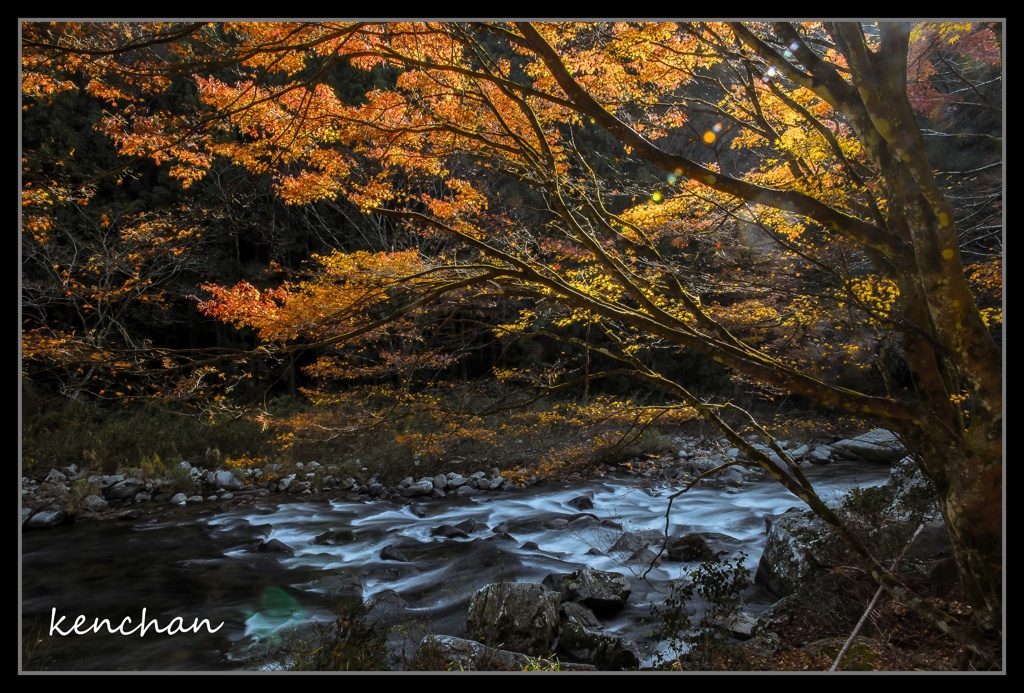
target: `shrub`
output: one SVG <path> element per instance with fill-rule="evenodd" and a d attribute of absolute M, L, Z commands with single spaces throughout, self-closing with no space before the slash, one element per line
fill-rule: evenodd
<path fill-rule="evenodd" d="M 24 473 L 75 464 L 108 472 L 119 469 L 143 467 L 153 473 L 164 467 L 174 468 L 179 460 L 205 461 L 209 450 L 223 450 L 226 456 L 270 454 L 274 449 L 257 423 L 243 419 L 228 419 L 212 423 L 154 406 L 115 407 L 76 401 L 63 401 L 33 410 L 33 415 L 24 417 L 22 425 L 22 464 Z"/>
<path fill-rule="evenodd" d="M 670 654 L 661 653 L 656 656 L 656 664 L 673 668 L 696 670 L 712 669 L 716 660 L 730 641 L 730 624 L 738 615 L 744 603 L 743 593 L 750 583 L 750 571 L 745 565 L 746 554 L 741 553 L 738 557 L 720 562 L 706 561 L 691 571 L 685 579 L 671 583 L 669 595 L 661 607 L 652 607 L 652 616 L 659 622 L 651 635 L 668 644 Z M 689 606 L 696 597 L 702 606 L 702 615 L 695 624 L 691 621 L 696 611 Z"/>
<path fill-rule="evenodd" d="M 335 617 L 332 622 L 314 624 L 308 634 L 294 636 L 287 640 L 280 653 L 292 671 L 372 671 L 389 670 L 388 629 L 366 621 L 371 606 L 356 598 L 340 600 L 334 610 Z"/>

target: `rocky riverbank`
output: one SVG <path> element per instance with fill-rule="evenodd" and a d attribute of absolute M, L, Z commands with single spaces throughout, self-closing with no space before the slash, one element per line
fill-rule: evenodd
<path fill-rule="evenodd" d="M 23 519 L 25 529 L 51 527 L 64 522 L 124 518 L 190 505 L 215 515 L 264 498 L 276 503 L 319 496 L 341 500 L 380 499 L 417 516 L 443 498 L 516 493 L 525 487 L 508 483 L 498 469 L 450 472 L 387 484 L 345 475 L 349 467 L 310 462 L 287 469 L 268 467 L 245 470 L 205 469 L 183 462 L 162 475 L 133 470 L 107 475 L 75 469 L 51 470 L 43 479 L 23 479 Z M 487 585 L 467 604 L 466 631 L 434 632 L 419 642 L 413 664 L 417 669 L 518 669 L 533 667 L 636 669 L 641 658 L 633 644 L 607 630 L 606 615 L 628 606 L 630 595 L 622 586 L 623 575 L 587 567 L 571 573 L 550 575 L 545 581 Z M 870 595 L 855 594 L 868 581 L 835 572 L 844 562 L 814 538 L 825 534 L 806 513 L 792 512 L 767 517 L 766 542 L 756 579 L 783 600 L 756 619 L 739 614 L 727 624 L 733 660 L 700 665 L 731 669 L 800 668 L 831 651 L 822 642 L 849 628 Z M 630 465 L 636 486 L 672 487 L 714 469 L 720 470 L 701 483 L 731 495 L 761 476 L 760 470 L 744 465 L 743 455 L 720 442 L 681 438 L 678 455 Z M 892 436 L 878 431 L 829 445 L 782 445 L 788 456 L 801 463 L 827 465 L 846 456 L 888 465 L 904 454 Z M 636 545 L 637 558 L 680 563 L 718 560 L 699 533 L 670 537 L 663 554 L 655 560 L 650 538 L 619 526 L 616 548 Z M 382 565 L 411 566 L 423 552 L 447 551 L 447 544 L 386 544 L 379 557 Z M 918 574 L 939 580 L 936 543 L 918 548 L 908 556 Z M 431 533 L 446 531 L 453 550 L 468 550 L 481 528 L 438 525 Z M 579 514 L 564 521 L 581 525 L 599 522 L 585 494 L 566 503 Z M 263 556 L 291 556 L 290 547 L 278 539 L 268 539 L 252 550 Z M 855 660 L 881 662 L 865 652 L 887 650 L 872 640 Z M 501 619 L 488 611 L 495 606 L 511 619 L 512 631 L 498 629 Z M 488 528 L 496 541 L 513 539 L 501 524 Z M 546 605 L 542 614 L 523 611 L 538 604 Z M 943 534 L 941 526 L 931 526 L 926 536 Z M 333 535 L 312 542 L 333 544 Z M 935 582 L 933 593 L 942 592 L 941 582 Z M 558 665 L 546 657 L 557 652 Z M 525 590 L 529 599 L 514 598 Z M 613 470 L 597 469 L 597 476 Z M 679 665 L 693 668 L 693 661 Z"/>
<path fill-rule="evenodd" d="M 409 477 L 389 486 L 376 477 L 360 478 L 360 471 L 347 464 L 298 462 L 288 467 L 276 463 L 263 467 L 206 469 L 183 459 L 168 470 L 126 469 L 110 475 L 72 465 L 62 469 L 52 468 L 43 476 L 22 476 L 21 485 L 23 529 L 43 529 L 74 520 L 135 519 L 159 504 L 221 503 L 286 494 L 301 497 L 324 493 L 341 493 L 361 499 L 381 499 L 404 503 L 421 497 L 434 499 L 507 491 L 539 482 L 532 474 L 511 485 L 499 468 L 465 470 L 469 463 L 453 460 L 456 469 L 430 476 Z M 746 456 L 723 439 L 714 441 L 678 436 L 679 452 L 673 457 L 631 462 L 623 468 L 635 470 L 642 483 L 676 483 L 723 466 L 708 482 L 722 486 L 739 486 L 747 479 L 763 477 L 763 470 L 744 464 Z M 793 444 L 782 440 L 779 445 L 796 463 L 827 464 L 836 459 L 858 459 L 891 464 L 906 454 L 896 438 L 888 431 L 876 430 L 855 438 L 839 440 L 831 444 Z M 779 455 L 765 446 L 754 444 L 779 464 L 785 464 Z M 598 476 L 614 470 L 606 465 L 593 471 Z M 562 484 L 580 480 L 578 476 L 562 480 Z"/>

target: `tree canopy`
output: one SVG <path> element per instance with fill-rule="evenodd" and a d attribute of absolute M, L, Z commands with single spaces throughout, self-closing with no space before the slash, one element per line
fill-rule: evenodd
<path fill-rule="evenodd" d="M 357 380 L 403 369 L 445 368 L 467 356 L 452 328 L 452 316 L 500 338 L 544 335 L 568 345 L 565 360 L 495 367 L 488 374 L 509 383 L 571 384 L 624 376 L 653 386 L 712 420 L 821 515 L 829 515 L 795 471 L 778 467 L 723 423 L 725 403 L 697 394 L 680 363 L 697 356 L 766 396 L 800 396 L 816 406 L 849 413 L 899 433 L 936 489 L 979 634 L 970 646 L 994 660 L 984 638 L 1002 631 L 1002 25 L 998 22 L 336 22 L 27 22 L 22 29 L 23 129 L 42 109 L 76 109 L 106 140 L 64 134 L 23 144 L 23 360 L 38 372 L 57 374 L 68 392 L 96 395 L 146 386 L 123 378 L 145 372 L 159 395 L 199 389 L 221 361 L 210 351 L 191 357 L 131 327 L 134 312 L 190 303 L 202 315 L 254 331 L 265 355 L 299 350 L 316 355 L 306 369 L 314 401 L 335 402 Z M 305 263 L 259 257 L 261 269 L 229 279 L 212 269 L 207 249 L 250 213 L 240 201 L 257 189 L 274 191 L 278 212 L 244 222 L 258 233 L 307 238 L 310 215 L 330 216 Z M 871 572 L 892 590 L 901 589 L 877 562 Z M 199 286 L 171 289 L 182 276 L 196 277 Z M 129 189 L 144 174 L 147 199 Z"/>

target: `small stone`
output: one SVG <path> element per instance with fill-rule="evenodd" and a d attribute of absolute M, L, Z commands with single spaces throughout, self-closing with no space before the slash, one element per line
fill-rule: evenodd
<path fill-rule="evenodd" d="M 276 553 L 282 553 L 290 556 L 294 554 L 294 550 L 286 544 L 278 539 L 274 538 L 264 542 L 258 545 L 257 550 L 261 552 Z"/>
<path fill-rule="evenodd" d="M 67 481 L 67 476 L 58 470 L 56 469 L 51 469 L 44 481 L 54 484 L 58 484 Z"/>
<path fill-rule="evenodd" d="M 388 560 L 402 562 L 408 562 L 409 559 L 398 549 L 395 547 L 390 545 L 383 548 L 380 553 L 380 558 L 383 560 Z"/>
<path fill-rule="evenodd" d="M 101 512 L 107 510 L 109 507 L 109 503 L 99 495 L 92 494 L 85 497 L 81 504 L 83 508 L 92 512 Z"/>

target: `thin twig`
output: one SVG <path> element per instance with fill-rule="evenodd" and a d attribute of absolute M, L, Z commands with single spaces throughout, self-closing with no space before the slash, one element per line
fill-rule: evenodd
<path fill-rule="evenodd" d="M 841 649 L 837 655 L 829 670 L 830 671 L 835 671 L 847 651 L 860 631 L 863 625 L 874 608 L 883 591 L 883 587 L 879 586 L 869 604 Z M 904 547 L 899 556 L 894 560 L 891 572 L 895 573 L 901 560 L 911 545 L 923 529 L 924 523 L 922 522 L 906 545 Z"/>

